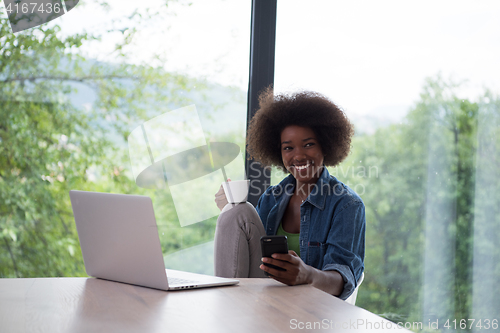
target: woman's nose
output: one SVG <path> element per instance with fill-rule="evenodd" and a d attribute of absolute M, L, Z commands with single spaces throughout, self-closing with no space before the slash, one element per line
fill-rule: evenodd
<path fill-rule="evenodd" d="M 294 156 L 295 161 L 300 162 L 304 161 L 306 158 L 306 156 L 304 152 L 299 148 L 300 149 L 296 149 Z"/>

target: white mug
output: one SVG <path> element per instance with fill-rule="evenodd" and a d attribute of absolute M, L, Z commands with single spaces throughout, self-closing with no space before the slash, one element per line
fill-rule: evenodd
<path fill-rule="evenodd" d="M 237 180 L 235 181 L 223 182 L 222 184 L 228 203 L 239 203 L 248 201 L 247 200 L 250 180 Z"/>

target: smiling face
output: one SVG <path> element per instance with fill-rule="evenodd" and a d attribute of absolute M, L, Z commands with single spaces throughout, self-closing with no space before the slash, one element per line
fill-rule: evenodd
<path fill-rule="evenodd" d="M 286 168 L 298 182 L 311 184 L 317 181 L 323 169 L 323 162 L 324 156 L 320 145 L 315 134 L 311 128 L 292 125 L 285 128 L 281 133 L 281 154 L 283 163 Z"/>

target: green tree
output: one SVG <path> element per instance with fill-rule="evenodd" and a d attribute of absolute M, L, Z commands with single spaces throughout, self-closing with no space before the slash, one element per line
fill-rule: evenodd
<path fill-rule="evenodd" d="M 3 37 L 0 46 L 0 94 L 2 98 L 0 102 L 0 184 L 1 212 L 0 227 L 3 251 L 0 256 L 0 277 L 18 277 L 75 274 L 82 274 L 74 227 L 69 221 L 72 212 L 67 210 L 67 190 L 73 186 L 84 181 L 87 166 L 98 162 L 109 142 L 89 127 L 92 117 L 74 108 L 64 96 L 70 89 L 63 79 L 72 77 L 58 67 L 62 59 L 73 60 L 74 55 L 66 54 L 65 50 L 80 46 L 88 36 L 82 35 L 61 39 L 57 37 L 58 28 L 41 27 L 33 30 L 34 34 L 20 34 L 16 36 L 6 33 L 9 28 L 8 21 L 3 18 L 0 22 Z"/>
<path fill-rule="evenodd" d="M 90 59 L 81 52 L 82 46 L 100 39 L 86 33 L 63 37 L 58 26 L 44 25 L 13 35 L 7 19 L 0 19 L 0 76 L 0 247 L 0 277 L 63 276 L 84 274 L 68 193 L 70 189 L 112 191 L 124 193 L 146 193 L 137 187 L 127 172 L 128 158 L 125 142 L 133 123 L 139 124 L 153 115 L 151 111 L 165 110 L 194 101 L 185 95 L 196 85 L 202 96 L 205 82 L 166 72 L 158 67 L 128 64 L 125 49 L 132 39 L 133 31 L 123 31 L 123 41 L 116 46 L 116 55 L 123 60 L 112 65 Z M 71 95 L 84 86 L 92 88 L 97 97 L 90 109 L 78 108 L 70 102 Z M 159 194 L 166 204 L 159 209 L 167 215 L 176 217 L 172 201 L 167 191 Z M 131 19 L 137 20 L 137 16 L 147 19 L 155 14 L 141 16 L 137 11 Z M 89 181 L 89 177 L 97 178 L 95 182 Z"/>
<path fill-rule="evenodd" d="M 355 137 L 353 155 L 334 172 L 361 193 L 367 209 L 367 233 L 366 278 L 358 298 L 358 304 L 370 310 L 382 313 L 394 320 L 411 320 L 455 318 L 472 318 L 473 270 L 474 236 L 474 228 L 479 212 L 474 210 L 478 203 L 476 188 L 476 170 L 485 162 L 477 160 L 478 138 L 478 118 L 484 108 L 484 97 L 475 102 L 459 97 L 460 84 L 447 83 L 440 76 L 427 80 L 420 99 L 401 123 L 378 129 L 374 134 Z M 499 119 L 499 99 L 487 91 L 489 109 L 489 119 Z M 500 194 L 495 184 L 496 192 L 489 193 L 489 209 L 496 209 L 500 200 Z M 497 145 L 500 137 L 493 130 L 488 139 Z M 489 180 L 498 185 L 498 180 L 490 175 Z M 493 150 L 491 158 L 496 159 L 499 153 Z M 488 252 L 498 258 L 499 250 Z"/>

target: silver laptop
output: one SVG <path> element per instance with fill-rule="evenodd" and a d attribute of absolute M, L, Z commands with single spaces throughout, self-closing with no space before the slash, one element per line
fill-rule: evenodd
<path fill-rule="evenodd" d="M 143 196 L 77 191 L 72 190 L 70 196 L 75 220 L 83 256 L 86 271 L 89 276 L 163 290 L 177 290 L 238 284 L 239 280 L 222 278 L 168 269 L 165 268 L 152 202 L 149 197 Z"/>

